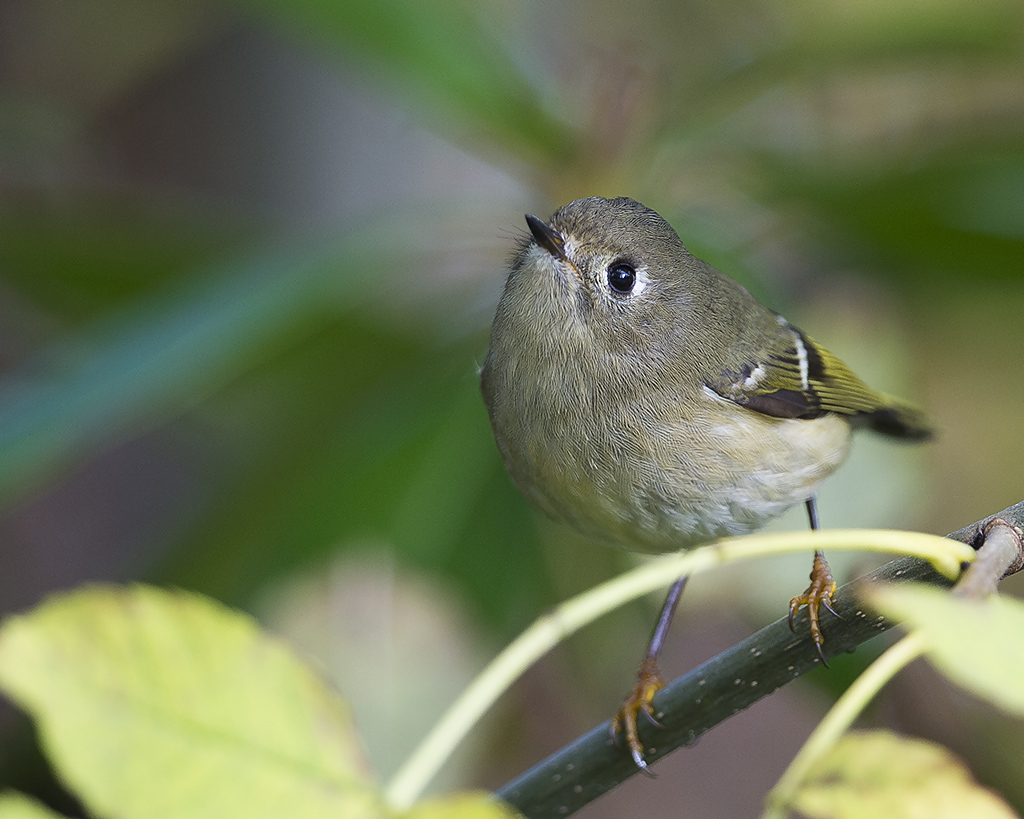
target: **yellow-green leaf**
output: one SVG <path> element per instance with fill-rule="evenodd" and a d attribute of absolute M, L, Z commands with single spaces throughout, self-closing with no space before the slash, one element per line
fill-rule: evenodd
<path fill-rule="evenodd" d="M 958 598 L 938 589 L 908 586 L 878 588 L 870 594 L 871 603 L 882 612 L 904 621 L 904 626 L 924 633 L 928 644 L 927 655 L 937 668 L 952 680 L 977 695 L 1012 713 L 1024 716 L 1024 655 L 1017 648 L 1024 626 L 1024 605 L 1019 600 L 995 596 L 980 601 Z"/>
<path fill-rule="evenodd" d="M 45 750 L 65 781 L 70 784 L 91 812 L 106 819 L 193 819 L 341 817 L 375 819 L 386 812 L 363 759 L 346 704 L 298 661 L 282 643 L 263 634 L 252 619 L 198 595 L 139 586 L 131 588 L 95 587 L 52 599 L 33 612 L 9 619 L 0 630 L 0 687 L 36 719 Z"/>
<path fill-rule="evenodd" d="M 999 796 L 979 786 L 959 760 L 945 748 L 926 741 L 901 737 L 886 731 L 848 733 L 812 770 L 805 784 L 797 794 L 792 807 L 809 819 L 961 819 L 1012 819 L 1017 816 Z"/>
<path fill-rule="evenodd" d="M 62 815 L 54 812 L 40 802 L 26 795 L 13 791 L 6 791 L 0 795 L 0 819 L 67 819 Z"/>
<path fill-rule="evenodd" d="M 400 819 L 516 819 L 522 816 L 510 806 L 487 793 L 463 793 L 425 800 L 403 815 Z"/>

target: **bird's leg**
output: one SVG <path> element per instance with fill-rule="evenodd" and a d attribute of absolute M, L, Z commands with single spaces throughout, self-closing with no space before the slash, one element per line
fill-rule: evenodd
<path fill-rule="evenodd" d="M 805 500 L 805 504 L 808 515 L 809 524 L 812 531 L 818 531 L 819 527 L 819 521 L 816 503 L 816 496 L 813 495 Z"/>
<path fill-rule="evenodd" d="M 687 580 L 685 576 L 674 582 L 667 595 L 643 660 L 638 670 L 636 684 L 611 722 L 612 737 L 616 739 L 620 728 L 624 729 L 627 741 L 633 760 L 640 770 L 650 775 L 638 734 L 637 721 L 638 714 L 642 712 L 656 725 L 660 726 L 653 714 L 652 698 L 665 684 L 657 665 L 671 623 Z"/>
<path fill-rule="evenodd" d="M 791 600 L 789 608 L 789 627 L 795 632 L 794 619 L 801 606 L 807 606 L 812 638 L 824 666 L 828 667 L 822 648 L 824 641 L 819 622 L 819 609 L 823 606 L 834 615 L 839 616 L 832 607 L 832 601 L 836 588 L 830 569 L 822 551 L 816 550 L 810 576 L 811 583 L 803 593 Z M 817 531 L 819 527 L 815 497 L 811 496 L 805 501 L 811 529 Z"/>

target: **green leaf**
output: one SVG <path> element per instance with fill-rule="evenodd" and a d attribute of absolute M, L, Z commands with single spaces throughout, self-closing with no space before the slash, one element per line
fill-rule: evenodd
<path fill-rule="evenodd" d="M 925 633 L 928 643 L 928 657 L 941 672 L 966 689 L 1011 713 L 1024 716 L 1024 687 L 1019 683 L 1024 677 L 1024 656 L 1016 648 L 1024 628 L 1024 602 L 996 595 L 981 601 L 958 598 L 940 590 L 908 586 L 876 589 L 870 595 L 871 603 L 885 614 L 903 620 L 904 627 Z"/>
<path fill-rule="evenodd" d="M 386 811 L 360 751 L 347 705 L 302 665 L 283 644 L 262 634 L 253 619 L 228 610 L 213 601 L 191 594 L 139 586 L 128 589 L 94 587 L 54 599 L 29 614 L 12 618 L 0 630 L 0 687 L 36 719 L 44 748 L 60 774 L 94 814 L 112 819 L 266 817 L 379 817 Z"/>
<path fill-rule="evenodd" d="M 182 212 L 161 201 L 135 197 L 106 196 L 91 190 L 88 196 L 71 194 L 61 207 L 0 205 L 0 263 L 5 283 L 65 329 L 151 293 L 244 242 L 253 243 L 244 226 L 215 212 Z"/>
<path fill-rule="evenodd" d="M 923 3 L 890 3 L 883 0 L 860 0 L 854 3 L 822 4 L 807 0 L 798 0 L 783 7 L 783 13 L 791 16 L 793 25 L 799 29 L 798 42 L 804 51 L 823 60 L 854 56 L 878 59 L 885 56 L 900 57 L 905 61 L 915 54 L 988 53 L 1011 50 L 1016 42 L 1019 16 L 1013 8 L 996 0 L 941 0 Z"/>
<path fill-rule="evenodd" d="M 819 761 L 794 801 L 793 808 L 808 819 L 872 819 L 876 817 L 946 819 L 1011 819 L 1016 815 L 999 796 L 979 786 L 956 756 L 940 746 L 921 740 L 901 737 L 886 731 L 850 733 L 824 758 Z"/>
<path fill-rule="evenodd" d="M 283 254 L 258 257 L 209 275 L 197 275 L 194 283 L 112 316 L 76 337 L 53 347 L 41 359 L 5 377 L 5 399 L 0 406 L 0 503 L 24 491 L 60 464 L 80 454 L 115 432 L 122 435 L 158 414 L 173 413 L 193 404 L 211 386 L 251 364 L 254 346 L 294 328 L 322 296 L 330 270 L 322 254 Z"/>
<path fill-rule="evenodd" d="M 261 252 L 194 272 L 189 280 L 105 317 L 0 379 L 0 506 L 36 486 L 62 465 L 81 457 L 114 436 L 127 436 L 193 407 L 204 397 L 253 367 L 260 357 L 325 325 L 329 317 L 373 303 L 401 271 L 411 247 L 421 248 L 423 233 L 437 228 L 437 221 L 426 217 L 409 230 L 395 231 L 397 219 L 376 221 L 339 239 L 313 241 Z M 381 272 L 370 287 L 361 281 L 360 272 L 371 266 Z M 358 289 L 347 286 L 359 280 Z M 381 249 L 385 234 L 389 242 Z"/>
<path fill-rule="evenodd" d="M 434 799 L 430 799 L 418 804 L 408 812 L 401 815 L 401 819 L 514 819 L 522 815 L 505 803 L 486 793 L 463 793 Z"/>
<path fill-rule="evenodd" d="M 509 480 L 495 448 L 469 350 L 441 351 L 430 348 L 410 362 L 394 368 L 326 422 L 313 423 L 316 440 L 296 443 L 296 431 L 288 432 L 290 447 L 278 461 L 248 467 L 183 546 L 159 569 L 158 580 L 194 589 L 236 605 L 251 605 L 254 593 L 274 578 L 323 560 L 331 551 L 376 540 L 388 542 L 405 561 L 452 578 L 502 636 L 511 636 L 545 606 L 557 602 L 546 572 L 536 570 L 544 562 L 534 526 L 534 513 Z M 284 433 L 270 428 L 261 441 Z"/>
<path fill-rule="evenodd" d="M 1017 147 L 993 149 L 972 146 L 964 139 L 954 151 L 936 153 L 913 163 L 914 169 L 880 167 L 867 174 L 859 167 L 840 173 L 833 168 L 828 174 L 807 164 L 762 158 L 763 183 L 777 202 L 799 199 L 836 230 L 827 241 L 844 265 L 883 269 L 890 280 L 906 282 L 938 291 L 939 275 L 950 280 L 996 280 L 1009 284 L 1019 282 L 1021 253 L 1024 248 L 1024 221 L 1017 206 L 1020 180 L 1024 178 L 1024 158 Z"/>
<path fill-rule="evenodd" d="M 25 795 L 14 791 L 6 791 L 0 795 L 0 819 L 65 819 L 63 815 L 52 811 L 40 802 Z"/>

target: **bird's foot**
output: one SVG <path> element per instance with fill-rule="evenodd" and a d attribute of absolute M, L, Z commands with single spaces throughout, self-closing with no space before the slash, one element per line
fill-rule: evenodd
<path fill-rule="evenodd" d="M 620 728 L 624 730 L 626 740 L 634 762 L 639 769 L 646 774 L 653 777 L 644 756 L 644 749 L 638 734 L 637 720 L 640 713 L 644 713 L 655 726 L 662 727 L 653 714 L 652 698 L 666 684 L 657 667 L 656 658 L 650 656 L 645 658 L 638 670 L 636 685 L 625 699 L 620 709 L 612 719 L 611 724 L 612 735 L 617 744 Z"/>
<path fill-rule="evenodd" d="M 791 630 L 796 631 L 794 622 L 796 614 L 803 605 L 807 606 L 812 639 L 824 666 L 828 667 L 822 648 L 824 641 L 820 626 L 819 611 L 822 606 L 834 615 L 838 617 L 832 606 L 832 602 L 837 586 L 822 552 L 818 551 L 815 555 L 810 577 L 811 583 L 805 591 L 791 600 L 789 608 L 789 625 Z"/>

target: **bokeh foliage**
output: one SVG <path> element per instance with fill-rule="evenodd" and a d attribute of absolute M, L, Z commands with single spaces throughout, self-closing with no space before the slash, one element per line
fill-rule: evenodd
<path fill-rule="evenodd" d="M 1005 454 L 1020 454 L 1024 283 L 1024 8 L 1012 3 L 935 0 L 925 3 L 707 2 L 569 3 L 384 0 L 276 0 L 132 4 L 108 0 L 80 7 L 44 0 L 6 4 L 0 89 L 0 498 L 4 512 L 0 608 L 25 607 L 48 589 L 88 578 L 142 576 L 249 606 L 278 581 L 347 549 L 384 544 L 404 564 L 445 579 L 494 638 L 504 639 L 565 591 L 615 565 L 619 556 L 552 544 L 502 472 L 474 379 L 504 263 L 524 210 L 542 214 L 581 194 L 631 195 L 662 211 L 692 248 L 783 311 L 846 293 L 845 272 L 896 341 L 904 393 L 922 399 L 945 432 L 927 460 L 927 498 L 900 522 L 945 532 L 1019 499 Z M 279 100 L 302 89 L 263 77 L 287 63 L 293 53 L 402 125 L 449 145 L 436 169 L 396 155 L 407 143 L 385 141 L 385 161 L 343 193 L 344 207 L 319 213 L 292 189 L 260 186 L 261 160 L 284 160 L 298 136 L 324 123 L 293 118 Z M 139 492 L 142 519 L 113 558 L 98 543 L 72 560 L 46 542 L 90 519 L 117 518 L 130 500 Z M 345 140 L 376 142 L 381 133 L 349 122 Z M 242 41 L 273 55 L 262 63 L 236 54 Z M 461 162 L 491 172 L 448 179 Z M 833 302 L 820 321 L 850 306 Z M 189 107 L 207 92 L 216 104 Z"/>

